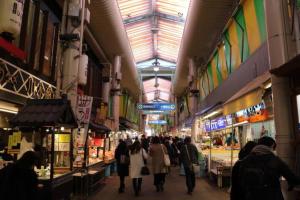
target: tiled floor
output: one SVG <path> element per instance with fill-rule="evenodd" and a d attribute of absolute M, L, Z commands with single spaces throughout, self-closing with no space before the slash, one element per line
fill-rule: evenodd
<path fill-rule="evenodd" d="M 194 192 L 192 196 L 186 194 L 185 177 L 179 175 L 179 170 L 173 168 L 171 174 L 167 176 L 165 186 L 165 191 L 157 193 L 153 185 L 153 176 L 147 176 L 143 178 L 142 190 L 141 195 L 135 198 L 132 187 L 131 180 L 128 176 L 126 179 L 126 188 L 125 193 L 120 194 L 118 193 L 119 181 L 118 176 L 114 176 L 107 178 L 105 186 L 100 190 L 93 195 L 87 199 L 94 200 L 130 200 L 134 199 L 147 200 L 160 200 L 158 199 L 165 200 L 225 200 L 229 199 L 228 193 L 223 189 L 218 188 L 212 184 L 211 185 L 207 179 L 197 178 L 196 187 Z"/>

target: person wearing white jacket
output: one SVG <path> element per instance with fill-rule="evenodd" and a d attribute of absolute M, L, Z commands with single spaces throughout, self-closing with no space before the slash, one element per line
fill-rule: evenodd
<path fill-rule="evenodd" d="M 130 152 L 130 177 L 132 178 L 133 184 L 133 188 L 136 196 L 138 196 L 141 190 L 142 178 L 141 171 L 142 167 L 145 165 L 144 158 L 145 160 L 149 157 L 148 156 L 146 152 L 141 146 L 140 142 L 137 140 L 131 145 Z"/>

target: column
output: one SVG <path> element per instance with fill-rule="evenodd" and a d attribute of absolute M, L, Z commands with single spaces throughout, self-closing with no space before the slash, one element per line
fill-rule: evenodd
<path fill-rule="evenodd" d="M 62 34 L 65 36 L 63 42 L 68 46 L 63 52 L 63 72 L 62 89 L 64 94 L 65 92 L 68 96 L 68 98 L 71 102 L 71 105 L 73 109 L 74 113 L 76 113 L 77 98 L 78 76 L 79 60 L 81 52 L 79 50 L 81 47 L 80 42 L 81 32 L 80 30 L 81 26 L 76 26 L 75 28 L 73 21 L 75 20 L 74 17 L 70 17 L 68 11 L 69 6 L 72 6 L 81 8 L 81 0 L 70 0 L 69 3 L 65 3 L 64 8 L 65 13 L 65 17 L 62 29 Z M 78 36 L 78 40 L 70 39 L 73 34 L 74 37 L 76 33 Z M 79 12 L 78 14 L 78 20 L 79 18 Z"/>
<path fill-rule="evenodd" d="M 283 0 L 274 1 L 272 0 L 265 0 L 265 9 L 267 37 L 267 41 L 269 54 L 269 60 L 270 68 L 272 69 L 276 68 L 285 63 L 289 60 L 295 52 L 293 43 L 287 31 L 288 26 L 287 7 L 287 1 Z M 295 157 L 295 152 L 292 143 L 294 140 L 292 118 L 292 109 L 290 101 L 290 91 L 288 78 L 283 78 L 272 75 L 271 79 L 272 81 L 274 116 L 276 133 L 277 151 L 278 155 L 292 168 L 294 167 Z M 284 191 L 286 198 L 284 199 L 295 199 L 293 193 Z"/>
<path fill-rule="evenodd" d="M 113 72 L 112 83 L 113 101 L 113 114 L 115 126 L 115 131 L 118 131 L 119 129 L 119 119 L 120 113 L 119 115 L 120 103 L 120 90 L 121 72 L 121 56 L 115 56 L 113 66 Z"/>

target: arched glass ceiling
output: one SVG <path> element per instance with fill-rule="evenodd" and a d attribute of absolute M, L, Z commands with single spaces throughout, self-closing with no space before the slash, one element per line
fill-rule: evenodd
<path fill-rule="evenodd" d="M 155 58 L 157 60 L 162 68 L 167 68 L 175 70 L 179 49 L 180 46 L 186 18 L 188 12 L 190 0 L 117 0 L 131 47 L 138 70 L 139 69 L 150 68 Z M 157 93 L 161 93 L 162 99 L 168 101 L 169 94 L 164 94 L 165 91 L 160 91 L 159 87 Z M 150 101 L 154 98 L 155 99 L 157 95 L 148 93 L 147 100 Z M 148 85 L 154 87 L 144 82 L 144 90 L 149 91 Z M 168 84 L 167 92 L 170 91 L 171 84 Z"/>

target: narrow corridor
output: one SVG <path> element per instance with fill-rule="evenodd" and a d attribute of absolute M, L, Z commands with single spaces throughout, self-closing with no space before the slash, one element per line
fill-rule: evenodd
<path fill-rule="evenodd" d="M 126 186 L 125 193 L 119 194 L 118 191 L 119 183 L 118 176 L 114 176 L 107 178 L 105 186 L 89 198 L 89 200 L 129 200 L 133 199 L 148 200 L 154 200 L 152 199 L 161 200 L 159 199 L 173 200 L 225 200 L 229 199 L 229 196 L 225 189 L 220 189 L 216 186 L 211 184 L 208 180 L 201 178 L 197 178 L 195 191 L 191 196 L 186 194 L 185 177 L 179 175 L 179 168 L 172 168 L 172 172 L 168 175 L 166 179 L 165 188 L 164 192 L 156 192 L 152 182 L 153 182 L 153 176 L 151 175 L 143 178 L 142 190 L 141 195 L 135 198 L 132 187 L 131 180 L 128 176 L 126 179 Z"/>

